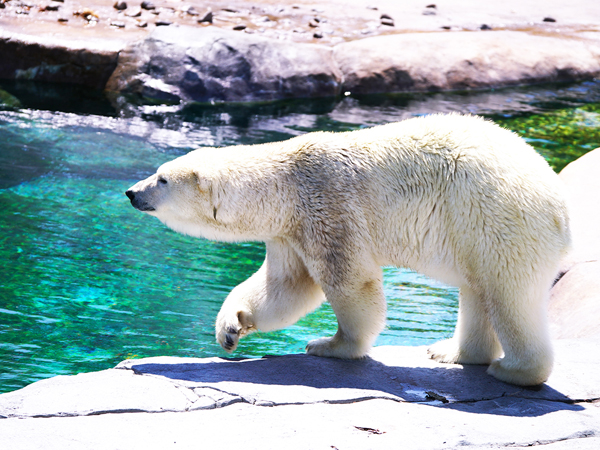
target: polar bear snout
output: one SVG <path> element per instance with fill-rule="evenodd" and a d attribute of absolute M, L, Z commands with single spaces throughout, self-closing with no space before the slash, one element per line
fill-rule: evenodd
<path fill-rule="evenodd" d="M 125 193 L 129 199 L 133 207 L 140 211 L 145 212 L 155 211 L 156 210 L 155 206 L 149 197 L 151 197 L 145 189 L 138 189 L 139 183 L 128 189 Z"/>

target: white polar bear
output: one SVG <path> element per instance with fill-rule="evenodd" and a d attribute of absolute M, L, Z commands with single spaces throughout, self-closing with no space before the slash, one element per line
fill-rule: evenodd
<path fill-rule="evenodd" d="M 567 213 L 560 180 L 541 156 L 515 134 L 481 118 L 457 115 L 432 115 L 362 130 L 342 133 L 314 132 L 285 141 L 258 145 L 200 149 L 162 165 L 155 174 L 126 191 L 134 207 L 156 217 L 176 231 L 198 237 L 228 241 L 265 241 L 267 256 L 259 271 L 234 289 L 224 303 L 216 321 L 217 340 L 229 352 L 236 348 L 239 338 L 258 329 L 266 331 L 287 327 L 328 299 L 340 325 L 335 336 L 309 342 L 308 354 L 330 357 L 359 358 L 366 355 L 387 320 L 381 265 L 405 266 L 460 288 L 458 321 L 453 338 L 433 345 L 428 352 L 437 362 L 491 364 L 487 372 L 501 380 L 520 385 L 533 385 L 545 382 L 551 371 L 553 359 L 546 318 L 546 298 L 570 238 Z"/>

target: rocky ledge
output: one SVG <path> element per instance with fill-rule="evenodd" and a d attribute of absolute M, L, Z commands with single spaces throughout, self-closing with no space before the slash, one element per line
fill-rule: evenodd
<path fill-rule="evenodd" d="M 583 0 L 560 2 L 507 0 L 498 4 L 485 4 L 472 0 L 452 0 L 431 4 L 415 0 L 403 2 L 374 2 L 363 0 L 331 0 L 317 5 L 305 0 L 285 7 L 268 0 L 219 2 L 188 1 L 124 2 L 97 0 L 80 5 L 76 0 L 64 0 L 36 6 L 14 0 L 0 0 L 0 78 L 72 83 L 128 94 L 149 101 L 176 103 L 197 102 L 238 102 L 392 92 L 478 89 L 523 84 L 588 79 L 600 75 L 600 26 L 592 19 L 600 16 L 600 3 Z"/>
<path fill-rule="evenodd" d="M 377 347 L 369 359 L 349 361 L 294 355 L 239 361 L 216 358 L 202 359 L 163 357 L 124 361 L 115 368 L 101 372 L 57 377 L 35 383 L 21 390 L 0 396 L 0 441 L 10 444 L 11 449 L 42 448 L 46 449 L 103 448 L 217 448 L 239 438 L 244 448 L 291 448 L 324 449 L 407 448 L 414 449 L 522 447 L 545 444 L 552 449 L 598 448 L 600 444 L 600 363 L 590 356 L 600 353 L 600 342 L 596 340 L 563 340 L 556 344 L 557 365 L 550 381 L 537 390 L 529 390 L 505 384 L 487 376 L 483 366 L 442 365 L 429 360 L 424 347 Z"/>
<path fill-rule="evenodd" d="M 569 190 L 574 241 L 573 250 L 564 263 L 562 276 L 553 288 L 549 307 L 557 362 L 549 381 L 540 387 L 528 389 L 505 384 L 485 374 L 486 366 L 441 364 L 428 359 L 425 347 L 376 347 L 367 359 L 350 361 L 295 355 L 242 360 L 215 358 L 200 359 L 164 357 L 122 361 L 115 369 L 42 380 L 17 391 L 0 395 L 0 445 L 14 450 L 40 448 L 48 449 L 183 448 L 214 448 L 234 445 L 246 448 L 359 449 L 371 448 L 450 449 L 466 447 L 481 449 L 508 447 L 522 448 L 540 445 L 552 450 L 596 449 L 600 447 L 600 355 L 600 316 L 599 213 L 600 182 L 596 176 L 600 168 L 600 149 L 596 149 L 566 167 L 560 174 Z"/>

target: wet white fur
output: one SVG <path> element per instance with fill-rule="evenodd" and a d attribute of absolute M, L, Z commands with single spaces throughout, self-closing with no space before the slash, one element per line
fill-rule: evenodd
<path fill-rule="evenodd" d="M 219 241 L 266 241 L 267 255 L 261 270 L 230 292 L 215 322 L 218 342 L 232 351 L 240 337 L 258 329 L 266 331 L 287 327 L 328 299 L 337 317 L 339 328 L 335 336 L 309 342 L 308 354 L 344 358 L 364 357 L 384 326 L 386 315 L 381 266 L 392 265 L 411 268 L 460 288 L 459 316 L 454 338 L 432 345 L 429 355 L 440 362 L 490 364 L 488 372 L 503 381 L 523 385 L 544 383 L 551 371 L 553 360 L 546 318 L 546 299 L 559 262 L 569 243 L 568 219 L 560 181 L 542 157 L 516 135 L 476 116 L 434 115 L 347 133 L 311 133 L 282 142 L 257 145 L 199 149 L 161 166 L 156 174 L 131 189 L 156 210 L 150 213 L 178 232 Z"/>

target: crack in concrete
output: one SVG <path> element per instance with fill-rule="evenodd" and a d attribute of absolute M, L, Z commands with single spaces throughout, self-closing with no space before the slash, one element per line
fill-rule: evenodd
<path fill-rule="evenodd" d="M 502 446 L 508 448 L 515 447 L 519 448 L 524 447 L 528 447 L 541 446 L 555 444 L 555 443 L 588 438 L 595 437 L 598 435 L 592 430 L 587 430 L 572 434 L 563 438 L 556 439 L 552 440 L 539 440 L 531 442 L 523 443 L 513 443 Z"/>
<path fill-rule="evenodd" d="M 280 402 L 269 400 L 263 400 L 231 392 L 211 386 L 187 386 L 177 383 L 173 383 L 187 399 L 187 406 L 183 409 L 170 409 L 150 410 L 138 408 L 123 408 L 92 411 L 81 413 L 73 413 L 61 412 L 53 414 L 25 415 L 0 415 L 0 419 L 19 418 L 54 418 L 94 416 L 112 414 L 141 413 L 153 414 L 170 412 L 181 413 L 202 410 L 223 408 L 238 403 L 242 403 L 261 407 L 294 406 L 325 404 L 339 405 L 356 403 L 374 400 L 388 400 L 396 403 L 419 404 L 441 406 L 448 406 L 464 404 L 475 404 L 481 402 L 498 400 L 504 398 L 517 396 L 504 394 L 500 396 L 488 398 L 463 400 L 451 400 L 444 402 L 433 397 L 427 401 L 406 400 L 399 397 L 395 398 L 384 396 L 367 396 L 352 398 L 332 400 L 325 399 L 316 401 L 298 402 Z M 545 445 L 566 440 L 593 437 L 598 436 L 594 431 L 588 430 L 558 440 L 538 441 L 530 443 L 513 443 L 505 447 L 512 447 Z M 600 402 L 600 398 L 584 399 L 535 399 L 524 397 L 517 397 L 534 402 L 541 401 L 566 404 L 593 403 Z M 197 390 L 208 390 L 222 395 L 199 395 Z M 203 399 L 210 399 L 207 403 L 195 407 L 194 405 Z"/>

